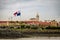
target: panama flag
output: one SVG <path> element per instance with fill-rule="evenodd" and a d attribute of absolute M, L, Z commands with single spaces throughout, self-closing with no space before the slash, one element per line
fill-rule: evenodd
<path fill-rule="evenodd" d="M 21 15 L 20 11 L 18 11 L 14 13 L 14 16 L 20 16 Z"/>

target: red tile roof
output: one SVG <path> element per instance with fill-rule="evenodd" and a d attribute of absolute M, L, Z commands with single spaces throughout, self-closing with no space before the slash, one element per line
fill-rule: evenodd
<path fill-rule="evenodd" d="M 46 25 L 50 25 L 50 23 L 49 22 L 45 22 L 33 21 L 20 21 L 27 24 L 35 23 L 34 24 Z M 11 23 L 15 23 L 17 21 L 0 21 L 0 23 L 7 23 L 7 22 Z"/>
<path fill-rule="evenodd" d="M 50 23 L 48 22 L 41 22 L 38 24 L 43 25 L 50 25 Z"/>
<path fill-rule="evenodd" d="M 0 21 L 0 23 L 7 23 L 7 21 Z"/>

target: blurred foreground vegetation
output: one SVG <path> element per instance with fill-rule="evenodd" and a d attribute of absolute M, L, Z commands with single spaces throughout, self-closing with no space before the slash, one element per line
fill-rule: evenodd
<path fill-rule="evenodd" d="M 56 26 L 58 27 L 54 26 L 56 27 L 53 26 L 49 26 L 43 27 L 39 25 L 33 25 L 21 24 L 22 25 L 17 26 L 19 25 L 15 26 L 17 25 L 13 26 L 0 26 L 0 30 L 11 30 L 24 32 L 37 32 L 35 31 L 40 32 L 60 32 L 60 27 Z"/>

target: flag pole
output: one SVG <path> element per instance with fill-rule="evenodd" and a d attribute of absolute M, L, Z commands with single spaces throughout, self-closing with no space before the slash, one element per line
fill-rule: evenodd
<path fill-rule="evenodd" d="M 11 22 L 12 20 L 12 15 L 11 17 Z"/>
<path fill-rule="evenodd" d="M 20 22 L 21 20 L 21 14 L 20 16 Z"/>

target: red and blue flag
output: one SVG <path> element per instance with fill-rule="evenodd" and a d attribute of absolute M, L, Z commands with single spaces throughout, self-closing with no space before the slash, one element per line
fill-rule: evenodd
<path fill-rule="evenodd" d="M 14 13 L 14 16 L 20 16 L 22 14 L 18 11 Z"/>

